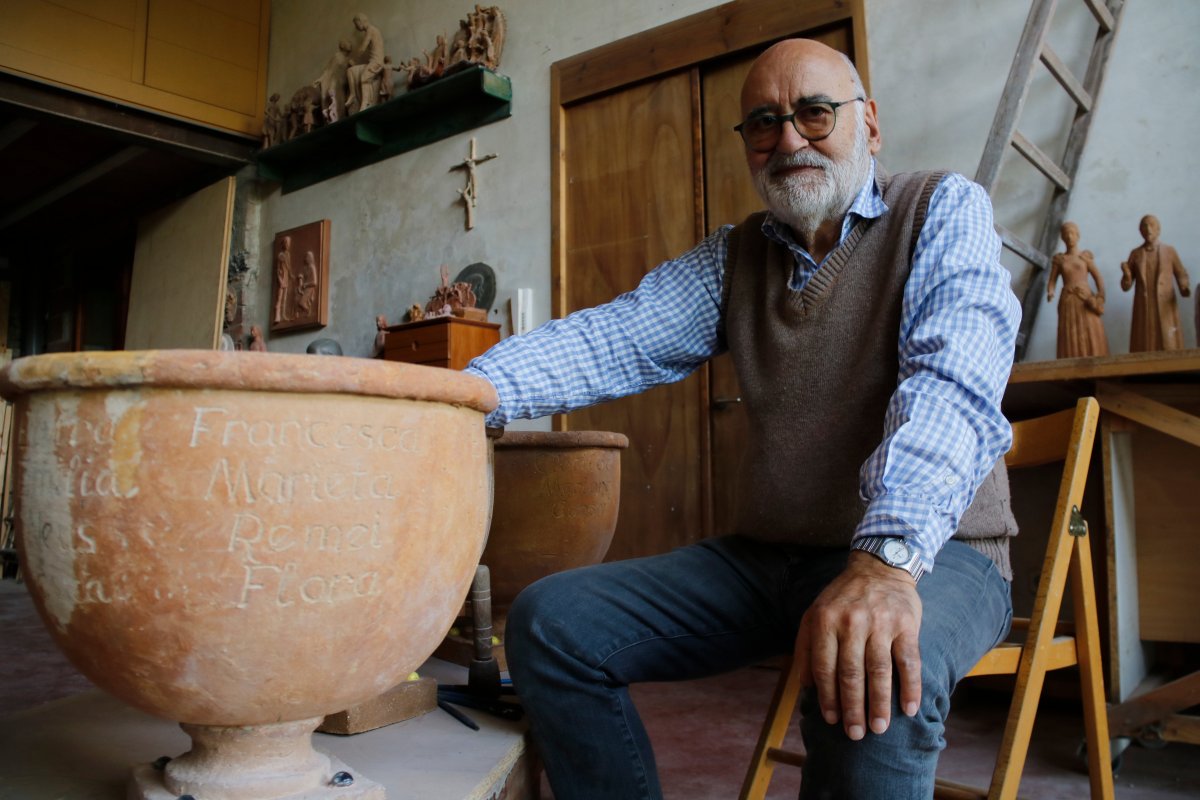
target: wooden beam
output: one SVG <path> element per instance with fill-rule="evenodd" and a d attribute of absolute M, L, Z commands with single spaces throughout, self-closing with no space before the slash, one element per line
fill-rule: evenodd
<path fill-rule="evenodd" d="M 14 209 L 0 220 L 0 230 L 4 229 L 50 204 L 105 175 L 146 152 L 146 148 L 131 145 L 77 173 Z"/>
<path fill-rule="evenodd" d="M 1138 423 L 1196 446 L 1200 446 L 1200 418 L 1155 400 L 1150 399 L 1114 383 L 1102 381 L 1097 383 L 1096 394 L 1102 408 L 1106 411 L 1131 419 Z"/>
<path fill-rule="evenodd" d="M 1086 4 L 1100 26 L 1103 32 L 1107 33 L 1113 30 L 1116 24 L 1113 16 L 1102 0 L 1084 0 Z"/>
<path fill-rule="evenodd" d="M 1181 351 L 1160 351 L 1099 357 L 1086 357 L 1033 362 L 1023 362 L 1014 365 L 1009 382 L 1014 384 L 1047 381 L 1086 380 L 1144 375 L 1157 375 L 1173 373 L 1200 372 L 1200 348 Z"/>
<path fill-rule="evenodd" d="M 0 72 L 0 101 L 47 117 L 100 129 L 123 136 L 137 143 L 177 152 L 197 161 L 236 168 L 251 162 L 260 146 L 258 139 L 219 132 L 93 98 L 87 95 L 61 90 Z"/>
<path fill-rule="evenodd" d="M 1072 180 L 1056 163 L 1031 141 L 1018 131 L 1014 131 L 1012 138 L 1012 143 L 1015 149 L 1019 152 L 1037 169 L 1063 191 L 1070 191 Z"/>
<path fill-rule="evenodd" d="M 1042 62 L 1053 76 L 1076 103 L 1080 110 L 1087 112 L 1092 109 L 1093 99 L 1091 95 L 1047 43 L 1043 45 L 1040 58 Z"/>
<path fill-rule="evenodd" d="M 653 76 L 689 67 L 704 61 L 851 18 L 855 10 L 844 0 L 815 0 L 799 3 L 794 0 L 734 0 L 716 8 L 701 12 L 557 62 L 551 68 L 558 72 L 559 103 L 566 104 Z M 855 53 L 856 60 L 862 60 L 863 54 Z"/>
<path fill-rule="evenodd" d="M 32 120 L 21 118 L 12 121 L 0 129 L 0 150 L 4 149 L 35 127 L 37 123 Z"/>
<path fill-rule="evenodd" d="M 1050 265 L 1050 260 L 1046 255 L 1030 245 L 1020 238 L 1010 230 L 1002 225 L 996 224 L 995 226 L 1004 246 L 1041 270 L 1047 270 Z"/>

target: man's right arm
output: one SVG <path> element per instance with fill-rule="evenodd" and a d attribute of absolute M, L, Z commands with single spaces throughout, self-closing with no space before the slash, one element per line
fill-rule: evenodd
<path fill-rule="evenodd" d="M 553 320 L 527 334 L 507 338 L 470 363 L 466 371 L 490 380 L 500 396 L 500 405 L 487 419 L 488 426 L 502 426 L 513 420 L 562 413 L 643 391 L 653 386 L 681 380 L 721 349 L 718 340 L 722 276 L 728 227 L 717 230 L 685 255 L 661 264 L 645 276 L 637 288 L 605 304 Z"/>

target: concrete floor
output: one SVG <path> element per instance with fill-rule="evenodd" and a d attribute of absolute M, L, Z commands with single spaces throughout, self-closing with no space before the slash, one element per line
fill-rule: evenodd
<path fill-rule="evenodd" d="M 728 800 L 736 795 L 778 673 L 768 668 L 753 668 L 714 678 L 691 682 L 635 686 L 634 694 L 654 744 L 667 800 Z M 51 700 L 92 690 L 91 684 L 71 667 L 51 643 L 22 585 L 0 580 L 0 739 L 22 734 L 2 718 Z M 1021 788 L 1021 796 L 1051 800 L 1074 800 L 1088 796 L 1087 779 L 1074 752 L 1083 734 L 1079 711 L 1062 701 L 1047 701 L 1040 712 Z M 947 735 L 949 745 L 940 762 L 939 774 L 955 781 L 986 785 L 1007 708 L 998 692 L 963 689 L 957 693 Z M 1122 800 L 1168 800 L 1200 797 L 1200 748 L 1172 743 L 1159 751 L 1132 747 L 1125 751 L 1115 794 Z M 799 784 L 798 772 L 785 767 L 777 771 L 769 798 L 794 798 Z M 0 772 L 0 798 L 18 798 L 5 789 L 5 775 Z"/>

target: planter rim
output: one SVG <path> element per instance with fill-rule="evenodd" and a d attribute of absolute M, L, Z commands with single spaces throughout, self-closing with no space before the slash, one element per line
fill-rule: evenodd
<path fill-rule="evenodd" d="M 496 448 L 608 448 L 625 449 L 629 443 L 627 436 L 615 432 L 595 431 L 506 431 L 502 436 L 494 441 Z"/>
<path fill-rule="evenodd" d="M 166 350 L 61 353 L 23 357 L 0 370 L 0 396 L 10 400 L 27 393 L 50 390 L 114 389 L 142 387 L 212 389 L 300 393 L 333 393 L 440 402 L 468 407 L 485 413 L 494 409 L 498 402 L 495 390 L 486 380 L 454 370 L 365 358 L 239 351 Z"/>

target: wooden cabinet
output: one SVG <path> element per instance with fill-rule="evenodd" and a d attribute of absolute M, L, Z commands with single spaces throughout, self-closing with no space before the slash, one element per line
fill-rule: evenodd
<path fill-rule="evenodd" d="M 481 354 L 499 341 L 499 324 L 452 317 L 439 318 L 389 327 L 384 346 L 384 359 L 461 370 L 476 356 Z"/>
<path fill-rule="evenodd" d="M 56 2 L 52 0 L 6 0 L 0 7 L 0 70 L 245 135 L 259 136 L 265 100 L 269 12 L 269 0 L 90 0 L 86 2 Z"/>

